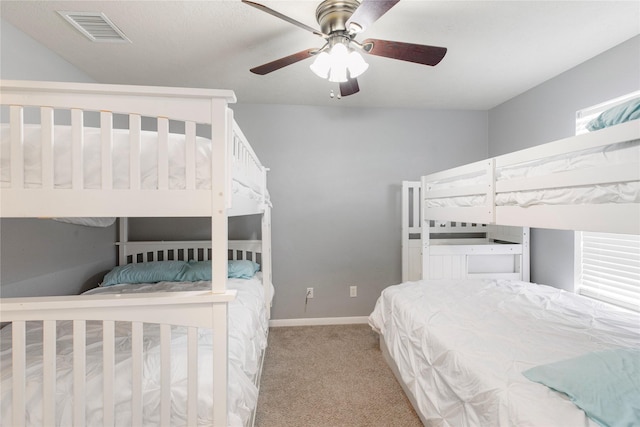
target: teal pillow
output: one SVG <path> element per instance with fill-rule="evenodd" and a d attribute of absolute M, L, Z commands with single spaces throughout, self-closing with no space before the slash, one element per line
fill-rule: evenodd
<path fill-rule="evenodd" d="M 211 275 L 212 263 L 210 260 L 206 261 L 195 261 L 191 260 L 186 264 L 184 269 L 179 277 L 179 281 L 189 281 L 193 282 L 198 281 L 211 281 Z"/>
<path fill-rule="evenodd" d="M 153 262 L 135 263 L 115 267 L 110 272 L 106 274 L 103 281 L 100 286 L 104 287 L 122 283 L 138 284 L 139 283 L 153 283 L 163 281 L 177 281 L 177 277 L 181 274 L 187 263 L 184 261 L 157 261 Z"/>
<path fill-rule="evenodd" d="M 587 124 L 587 128 L 589 131 L 593 131 L 640 118 L 640 98 L 636 98 L 611 108 L 603 112 L 598 116 Z"/>
<path fill-rule="evenodd" d="M 211 271 L 212 265 L 211 261 L 194 261 L 192 260 L 187 263 L 177 279 L 179 281 L 211 281 Z M 252 278 L 259 269 L 261 267 L 257 263 L 247 260 L 230 260 L 228 263 L 228 278 L 240 278 L 245 279 Z"/>
<path fill-rule="evenodd" d="M 640 426 L 640 348 L 627 348 L 601 351 L 586 354 L 572 359 L 535 367 L 524 372 L 523 375 L 532 381 L 540 383 L 550 388 L 565 394 L 592 419 L 602 426 L 614 427 L 623 426 Z"/>
<path fill-rule="evenodd" d="M 240 278 L 247 279 L 251 278 L 259 271 L 260 265 L 252 261 L 246 260 L 230 260 L 228 263 L 228 278 Z"/>

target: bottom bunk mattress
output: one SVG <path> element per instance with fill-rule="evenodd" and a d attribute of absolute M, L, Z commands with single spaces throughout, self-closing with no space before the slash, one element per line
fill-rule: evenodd
<path fill-rule="evenodd" d="M 262 354 L 267 344 L 268 324 L 261 272 L 250 279 L 229 278 L 226 288 L 237 290 L 237 298 L 229 304 L 228 345 L 229 386 L 228 390 L 229 424 L 233 426 L 249 425 L 258 399 L 257 381 L 260 369 Z M 57 357 L 56 404 L 57 426 L 72 425 L 73 355 L 73 324 L 67 320 L 57 323 Z M 87 321 L 86 331 L 86 421 L 89 426 L 102 425 L 102 322 Z M 144 324 L 143 384 L 144 424 L 150 426 L 160 425 L 157 408 L 160 404 L 160 329 L 158 325 Z M 27 426 L 42 426 L 42 322 L 29 322 L 27 328 L 26 373 Z M 131 416 L 131 325 L 127 322 L 116 322 L 115 335 L 116 367 L 115 425 L 130 425 Z M 172 326 L 171 351 L 171 426 L 186 425 L 187 363 L 187 339 L 186 328 Z M 200 330 L 198 338 L 198 425 L 211 425 L 212 377 L 211 355 L 214 350 L 210 330 Z M 112 285 L 91 290 L 84 294 L 189 291 L 210 290 L 211 284 L 207 281 L 192 282 L 168 282 Z M 0 330 L 0 356 L 2 379 L 0 386 L 1 406 L 1 425 L 11 426 L 11 327 Z"/>
<path fill-rule="evenodd" d="M 596 426 L 595 419 L 603 425 L 611 425 L 606 418 L 623 419 L 622 409 L 640 425 L 640 315 L 622 310 L 552 287 L 517 281 L 495 280 L 433 280 L 402 283 L 384 290 L 369 318 L 370 325 L 379 332 L 423 421 L 429 426 Z M 581 365 L 582 358 L 612 350 L 631 351 L 632 363 L 623 364 L 622 372 L 601 375 L 592 365 Z M 574 370 L 564 369 L 553 371 L 552 380 L 569 384 L 567 388 L 535 378 L 537 372 L 567 359 Z M 630 391 L 617 382 L 621 378 L 630 378 L 636 383 Z M 581 373 L 578 368 L 588 366 Z"/>

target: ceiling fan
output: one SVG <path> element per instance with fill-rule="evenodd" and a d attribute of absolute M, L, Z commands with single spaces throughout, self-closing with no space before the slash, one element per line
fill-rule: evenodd
<path fill-rule="evenodd" d="M 359 52 L 383 57 L 433 66 L 437 65 L 447 52 L 447 48 L 441 47 L 375 39 L 367 39 L 360 43 L 355 40 L 356 36 L 370 26 L 396 4 L 399 0 L 338 0 L 325 0 L 317 7 L 316 18 L 321 30 L 315 29 L 265 6 L 248 0 L 241 0 L 247 4 L 324 38 L 325 44 L 320 48 L 310 48 L 253 68 L 249 70 L 255 74 L 264 75 L 313 56 L 317 57 L 310 68 L 319 76 L 339 83 L 341 97 L 351 95 L 360 91 L 357 79 L 368 67 Z"/>

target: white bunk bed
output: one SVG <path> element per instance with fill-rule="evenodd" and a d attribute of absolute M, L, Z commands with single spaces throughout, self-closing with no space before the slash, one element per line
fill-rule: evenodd
<path fill-rule="evenodd" d="M 531 227 L 633 234 L 640 232 L 640 125 L 636 119 L 624 123 L 466 165 L 422 177 L 425 217 L 433 220 L 460 221 L 517 226 L 525 224 Z"/>
<path fill-rule="evenodd" d="M 529 228 L 492 225 L 462 222 L 422 220 L 421 185 L 420 181 L 403 181 L 402 186 L 402 282 L 427 279 L 494 278 L 529 280 Z"/>
<path fill-rule="evenodd" d="M 518 280 L 492 279 L 447 279 L 407 282 L 384 289 L 368 322 L 380 335 L 380 344 L 385 357 L 424 424 L 429 426 L 522 425 L 567 426 L 638 425 L 638 395 L 630 390 L 640 390 L 640 313 L 624 310 L 564 290 Z M 629 121 L 554 142 L 426 176 L 421 180 L 424 221 L 449 221 L 632 234 L 640 234 L 640 119 L 639 99 L 633 103 L 633 116 Z M 587 118 L 606 117 L 627 100 L 640 97 L 640 92 L 578 112 L 578 128 L 582 127 Z"/>
<path fill-rule="evenodd" d="M 3 424 L 15 426 L 29 425 L 34 418 L 46 425 L 58 425 L 62 419 L 86 426 L 88 411 L 98 405 L 102 425 L 120 425 L 122 413 L 118 398 L 124 380 L 130 391 L 128 425 L 171 425 L 177 417 L 181 424 L 227 426 L 238 417 L 228 412 L 230 379 L 230 340 L 228 318 L 239 291 L 228 286 L 228 215 L 262 214 L 262 239 L 260 252 L 263 308 L 268 318 L 271 294 L 270 204 L 266 187 L 266 172 L 236 123 L 228 104 L 236 101 L 232 91 L 135 86 L 17 81 L 0 81 L 3 120 L 9 123 L 2 126 L 0 212 L 3 218 L 171 217 L 211 217 L 212 240 L 204 245 L 210 280 L 198 291 L 163 292 L 0 299 L 0 321 L 7 322 L 11 339 L 9 353 L 10 391 L 3 398 Z M 159 325 L 159 377 L 149 380 L 142 361 L 149 351 L 146 327 L 153 324 Z M 125 380 L 120 375 L 117 336 L 123 322 L 131 333 L 132 376 Z M 95 385 L 88 382 L 95 355 L 84 348 L 94 343 L 94 321 L 98 321 L 102 346 L 99 364 L 102 370 L 100 396 L 88 395 Z M 40 329 L 40 383 L 42 399 L 33 407 L 32 359 L 30 348 L 34 325 Z M 167 364 L 183 355 L 188 362 L 184 388 L 175 393 Z M 63 409 L 56 405 L 56 383 L 63 367 L 71 370 L 72 386 L 64 382 L 64 394 L 71 395 L 72 405 Z M 172 329 L 186 327 L 186 353 L 176 356 L 172 351 Z M 162 261 L 192 244 L 184 241 L 182 247 L 158 248 L 156 243 L 141 252 L 160 251 Z M 57 347 L 57 331 L 66 320 L 72 323 L 71 346 L 62 341 Z M 138 243 L 122 241 L 120 247 L 120 262 L 127 262 L 127 254 L 139 251 Z M 204 334 L 213 351 L 199 353 L 208 360 L 198 365 L 199 339 Z M 151 380 L 158 398 L 155 406 L 148 406 L 145 391 Z M 146 261 L 146 255 L 134 256 L 128 262 Z M 175 399 L 183 399 L 185 405 L 176 410 Z M 6 375 L 3 369 L 3 394 L 6 390 Z"/>

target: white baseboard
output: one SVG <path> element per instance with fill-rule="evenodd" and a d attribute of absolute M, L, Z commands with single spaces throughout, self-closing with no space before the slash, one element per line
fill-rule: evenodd
<path fill-rule="evenodd" d="M 363 324 L 368 324 L 368 316 L 360 316 L 358 317 L 339 317 L 317 318 L 282 319 L 273 319 L 269 321 L 269 327 L 275 327 L 300 326 L 329 325 Z"/>

